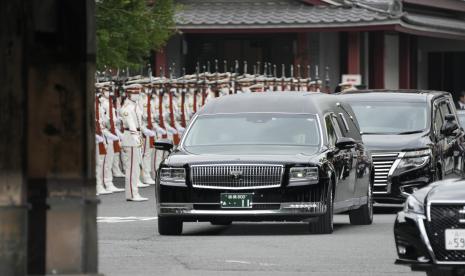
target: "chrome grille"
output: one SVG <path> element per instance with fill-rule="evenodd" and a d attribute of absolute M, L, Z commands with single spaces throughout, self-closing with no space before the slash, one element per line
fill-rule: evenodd
<path fill-rule="evenodd" d="M 464 225 L 460 221 L 460 212 L 464 207 L 464 203 L 458 204 L 450 204 L 434 203 L 429 208 L 429 219 L 426 225 L 427 234 L 429 239 L 437 261 L 444 262 L 465 262 L 465 251 L 461 250 L 446 250 L 445 239 L 445 231 L 448 229 L 464 229 Z"/>
<path fill-rule="evenodd" d="M 223 189 L 238 190 L 245 189 L 268 188 L 273 188 L 281 186 L 284 167 L 281 165 L 255 164 L 223 164 L 219 165 L 191 165 L 191 178 L 192 186 L 198 188 Z"/>
<path fill-rule="evenodd" d="M 388 181 L 389 172 L 393 166 L 399 155 L 399 153 L 377 153 L 372 155 L 373 163 L 375 171 L 374 176 L 374 187 L 373 194 L 386 194 L 390 192 L 390 187 Z"/>

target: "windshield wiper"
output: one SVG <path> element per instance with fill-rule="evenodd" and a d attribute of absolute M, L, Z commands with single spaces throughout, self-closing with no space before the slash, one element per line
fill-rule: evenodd
<path fill-rule="evenodd" d="M 397 133 L 399 135 L 405 135 L 410 134 L 421 133 L 425 130 L 417 130 L 413 131 L 409 131 Z"/>

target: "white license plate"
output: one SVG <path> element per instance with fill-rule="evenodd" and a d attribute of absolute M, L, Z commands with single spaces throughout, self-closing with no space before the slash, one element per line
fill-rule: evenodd
<path fill-rule="evenodd" d="M 445 242 L 446 250 L 465 250 L 465 229 L 446 229 L 445 232 Z"/>

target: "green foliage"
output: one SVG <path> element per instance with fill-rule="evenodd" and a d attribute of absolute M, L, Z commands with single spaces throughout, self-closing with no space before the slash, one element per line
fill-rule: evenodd
<path fill-rule="evenodd" d="M 151 1 L 143 0 L 96 0 L 97 46 L 97 68 L 101 70 L 104 66 L 126 68 L 124 67 L 136 68 L 145 63 L 147 63 L 147 59 L 150 51 L 160 49 L 174 32 L 175 28 L 174 18 L 175 6 L 172 0 L 155 0 L 153 5 L 146 5 Z"/>

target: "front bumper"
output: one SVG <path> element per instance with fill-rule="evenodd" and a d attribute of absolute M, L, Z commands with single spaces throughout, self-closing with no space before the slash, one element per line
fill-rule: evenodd
<path fill-rule="evenodd" d="M 409 265 L 413 271 L 428 271 L 432 269 L 451 270 L 465 272 L 465 263 L 441 263 L 436 261 L 433 249 L 430 243 L 426 230 L 425 223 L 426 217 L 421 215 L 407 213 L 400 211 L 397 216 L 394 227 L 394 234 L 398 258 L 395 263 L 402 265 Z"/>
<path fill-rule="evenodd" d="M 268 204 L 280 207 L 274 209 L 266 209 L 262 210 L 253 208 L 249 209 L 220 209 L 220 207 L 212 204 L 207 205 L 188 203 L 163 203 L 158 205 L 158 216 L 174 216 L 186 221 L 210 221 L 219 218 L 225 218 L 236 221 L 302 221 L 316 216 L 323 215 L 326 211 L 326 205 L 320 202 L 314 202 L 308 203 L 296 202 L 294 203 Z"/>
<path fill-rule="evenodd" d="M 425 166 L 414 170 L 408 171 L 398 174 L 394 170 L 394 174 L 388 178 L 389 186 L 390 187 L 389 192 L 385 193 L 374 194 L 374 202 L 381 204 L 403 204 L 405 201 L 407 195 L 412 193 L 416 189 L 421 189 L 429 184 L 434 181 L 434 173 L 429 166 Z"/>
<path fill-rule="evenodd" d="M 204 189 L 189 187 L 176 187 L 160 185 L 157 192 L 157 211 L 159 216 L 174 216 L 180 218 L 184 221 L 210 221 L 220 217 L 236 221 L 300 221 L 309 219 L 313 217 L 320 216 L 326 213 L 326 204 L 327 185 L 313 185 L 297 187 L 285 187 L 261 189 L 254 189 L 237 191 L 217 189 Z M 222 208 L 220 204 L 220 197 L 221 193 L 248 193 L 253 194 L 251 208 Z"/>

